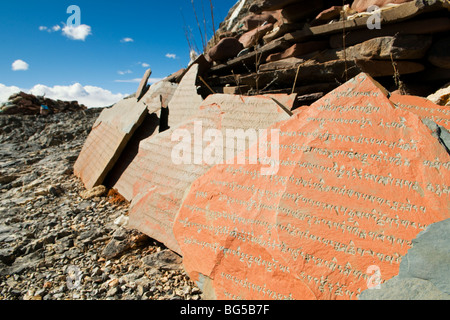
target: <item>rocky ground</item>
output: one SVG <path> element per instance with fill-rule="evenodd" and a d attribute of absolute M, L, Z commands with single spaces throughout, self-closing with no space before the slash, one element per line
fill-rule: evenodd
<path fill-rule="evenodd" d="M 181 267 L 181 259 L 162 245 L 134 230 L 128 230 L 123 227 L 127 219 L 128 204 L 122 201 L 119 196 L 100 187 L 95 194 L 86 192 L 82 184 L 73 174 L 73 165 L 93 124 L 101 110 L 91 109 L 85 111 L 46 116 L 0 116 L 0 300 L 65 300 L 109 300 L 113 299 L 138 300 L 169 300 L 174 299 L 201 300 L 201 292 L 189 279 Z"/>

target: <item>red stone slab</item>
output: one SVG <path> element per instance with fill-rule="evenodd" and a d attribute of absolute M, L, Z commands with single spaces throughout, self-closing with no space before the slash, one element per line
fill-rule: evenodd
<path fill-rule="evenodd" d="M 391 94 L 390 100 L 398 107 L 405 110 L 412 112 L 422 118 L 425 118 L 434 121 L 435 123 L 444 127 L 448 130 L 450 130 L 450 106 L 440 106 L 435 104 L 429 100 L 421 97 L 405 95 Z"/>
<path fill-rule="evenodd" d="M 74 174 L 81 179 L 88 190 L 103 183 L 103 181 L 108 173 L 113 167 L 134 132 L 144 120 L 147 110 L 145 105 L 137 102 L 136 98 L 132 98 L 122 100 L 109 109 L 103 110 L 93 127 L 74 166 Z"/>
<path fill-rule="evenodd" d="M 133 200 L 131 204 L 129 226 L 136 229 L 161 242 L 174 251 L 181 252 L 178 244 L 173 235 L 173 222 L 182 202 L 185 193 L 193 182 L 215 164 L 206 160 L 202 153 L 211 144 L 201 138 L 208 133 L 208 129 L 217 129 L 226 137 L 226 129 L 241 129 L 245 131 L 249 129 L 264 129 L 276 122 L 289 119 L 288 113 L 269 97 L 260 96 L 251 97 L 218 94 L 209 96 L 201 105 L 197 115 L 191 115 L 189 120 L 176 127 L 157 135 L 144 140 L 140 144 L 139 152 L 132 166 L 138 167 L 133 171 L 141 173 L 140 177 L 135 177 L 138 181 L 134 184 L 133 193 Z M 187 132 L 191 138 L 189 145 L 193 153 L 188 155 L 190 160 L 180 164 L 173 162 L 172 154 L 175 148 L 180 145 L 179 139 L 173 135 L 178 132 Z M 240 149 L 244 152 L 247 147 L 240 148 L 236 144 L 229 149 L 224 148 L 222 161 L 235 158 L 235 149 Z M 279 100 L 286 102 L 290 100 L 279 96 Z M 200 151 L 195 146 L 201 146 Z M 230 149 L 233 153 L 227 153 Z M 201 123 L 201 127 L 196 124 Z M 226 142 L 222 142 L 225 147 Z"/>
<path fill-rule="evenodd" d="M 361 292 L 372 285 L 373 270 L 379 270 L 383 282 L 397 275 L 401 259 L 412 245 L 411 241 L 430 224 L 450 218 L 450 156 L 416 114 L 395 107 L 387 97 L 388 92 L 366 74 L 360 74 L 309 107 L 305 107 L 291 118 L 272 127 L 280 130 L 279 149 L 279 170 L 275 175 L 261 176 L 262 165 L 217 165 L 192 184 L 174 223 L 174 234 L 181 248 L 185 269 L 211 299 L 298 299 L 356 299 Z"/>

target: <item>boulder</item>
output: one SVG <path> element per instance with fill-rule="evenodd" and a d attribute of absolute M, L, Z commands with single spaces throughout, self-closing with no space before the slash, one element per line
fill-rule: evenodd
<path fill-rule="evenodd" d="M 239 38 L 239 42 L 241 42 L 244 48 L 249 48 L 258 44 L 259 42 L 264 36 L 265 35 L 272 30 L 274 25 L 270 23 L 264 25 L 245 33 Z"/>
<path fill-rule="evenodd" d="M 310 41 L 312 42 L 299 43 L 295 44 L 291 47 L 283 52 L 270 55 L 267 59 L 267 62 L 271 62 L 289 58 L 294 57 L 299 57 L 312 52 L 323 50 L 328 48 L 328 41 Z"/>
<path fill-rule="evenodd" d="M 336 19 L 339 20 L 340 18 L 343 7 L 341 6 L 333 6 L 329 8 L 325 10 L 324 10 L 316 16 L 316 17 L 311 23 L 312 27 L 313 26 L 321 25 L 327 23 L 332 20 Z"/>
<path fill-rule="evenodd" d="M 328 50 L 317 57 L 318 61 L 327 61 L 337 59 L 344 59 L 345 56 L 348 60 L 361 59 L 388 60 L 417 60 L 425 57 L 432 44 L 432 35 L 415 35 L 399 34 L 401 35 L 391 36 L 379 37 L 368 40 L 352 46 L 347 47 L 345 51 L 342 49 L 336 49 Z"/>
<path fill-rule="evenodd" d="M 213 61 L 219 62 L 228 60 L 228 59 L 236 57 L 244 48 L 243 44 L 237 39 L 232 37 L 221 39 L 218 44 L 209 50 L 208 54 L 209 58 Z"/>
<path fill-rule="evenodd" d="M 173 270 L 180 269 L 182 264 L 182 258 L 178 255 L 170 250 L 166 249 L 155 253 L 151 254 L 142 258 L 143 263 L 147 266 L 155 268 L 162 270 Z"/>
<path fill-rule="evenodd" d="M 243 24 L 246 31 L 250 31 L 256 28 L 261 26 L 265 23 L 268 23 L 275 24 L 278 20 L 275 16 L 280 14 L 276 14 L 276 12 L 264 12 L 260 14 L 252 14 L 246 17 L 242 20 L 242 24 Z"/>
<path fill-rule="evenodd" d="M 80 194 L 81 197 L 86 200 L 95 198 L 96 197 L 101 197 L 106 195 L 107 193 L 107 189 L 105 186 L 101 185 L 88 190 L 82 191 Z"/>

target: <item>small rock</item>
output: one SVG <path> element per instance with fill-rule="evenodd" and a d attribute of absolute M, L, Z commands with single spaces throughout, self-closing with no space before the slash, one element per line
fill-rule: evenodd
<path fill-rule="evenodd" d="M 80 194 L 81 197 L 86 200 L 92 199 L 97 197 L 101 197 L 107 194 L 107 190 L 105 186 L 97 186 L 90 190 L 82 191 Z"/>
<path fill-rule="evenodd" d="M 114 224 L 118 226 L 123 227 L 127 225 L 129 220 L 129 217 L 124 215 L 122 215 L 118 217 L 114 222 Z"/>
<path fill-rule="evenodd" d="M 145 265 L 159 269 L 166 270 L 177 269 L 181 268 L 182 258 L 175 253 L 167 249 L 147 256 L 142 259 L 142 260 Z"/>
<path fill-rule="evenodd" d="M 130 249 L 131 245 L 128 240 L 119 241 L 121 240 L 112 239 L 106 246 L 102 252 L 102 256 L 107 259 L 109 260 L 110 259 L 117 258 L 127 251 L 129 249 Z"/>
<path fill-rule="evenodd" d="M 106 294 L 107 297 L 112 297 L 119 293 L 119 289 L 118 287 L 114 287 L 110 289 L 109 289 L 107 293 Z"/>

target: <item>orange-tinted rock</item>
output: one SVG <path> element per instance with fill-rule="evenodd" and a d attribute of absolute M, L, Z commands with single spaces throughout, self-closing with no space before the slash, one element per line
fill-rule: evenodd
<path fill-rule="evenodd" d="M 400 4 L 412 1 L 414 0 L 355 0 L 353 3 L 351 8 L 356 11 L 360 12 L 364 12 L 365 11 L 370 7 L 374 5 L 375 5 L 381 8 L 389 4 Z"/>
<path fill-rule="evenodd" d="M 289 58 L 294 57 L 298 57 L 310 53 L 326 49 L 328 46 L 328 41 L 310 41 L 312 42 L 298 43 L 294 44 L 294 45 L 283 52 L 270 55 L 267 59 L 267 62 L 271 62 Z"/>
<path fill-rule="evenodd" d="M 227 37 L 219 41 L 219 43 L 208 51 L 208 55 L 211 60 L 219 62 L 228 60 L 228 59 L 236 57 L 240 51 L 242 51 L 244 48 L 241 42 L 235 38 L 231 37 Z"/>
<path fill-rule="evenodd" d="M 334 19 L 339 19 L 341 15 L 341 12 L 343 7 L 341 6 L 333 6 L 318 14 L 317 16 L 311 23 L 312 26 L 316 26 L 319 25 L 324 24 Z"/>
<path fill-rule="evenodd" d="M 249 31 L 261 26 L 265 23 L 269 23 L 274 24 L 277 22 L 277 18 L 273 14 L 277 15 L 276 13 L 268 12 L 263 12 L 260 14 L 252 14 L 246 17 L 242 20 L 243 25 L 244 23 L 245 30 Z"/>
<path fill-rule="evenodd" d="M 273 24 L 270 23 L 256 28 L 248 32 L 243 34 L 239 39 L 239 40 L 245 48 L 249 48 L 256 45 L 264 36 L 267 33 L 273 29 Z"/>
<path fill-rule="evenodd" d="M 173 223 L 180 207 L 186 191 L 192 183 L 216 163 L 222 162 L 226 159 L 234 159 L 237 150 L 245 151 L 246 147 L 238 143 L 229 148 L 224 148 L 223 157 L 215 158 L 208 158 L 208 152 L 214 144 L 208 142 L 206 136 L 210 129 L 218 129 L 223 137 L 227 137 L 227 129 L 233 129 L 246 131 L 250 129 L 264 129 L 276 122 L 289 119 L 288 113 L 270 98 L 276 98 L 280 103 L 284 103 L 288 108 L 293 101 L 293 97 L 275 96 L 267 97 L 261 96 L 251 97 L 224 95 L 219 94 L 209 96 L 199 107 L 197 114 L 192 113 L 188 120 L 176 127 L 157 135 L 144 140 L 140 144 L 139 152 L 133 164 L 141 173 L 133 187 L 133 200 L 131 204 L 129 226 L 136 229 L 161 242 L 174 251 L 180 253 L 180 248 L 173 235 Z M 182 153 L 183 161 L 174 160 L 174 151 L 176 157 L 180 154 L 179 149 L 181 142 L 185 143 L 182 147 L 190 149 Z M 189 135 L 190 141 L 181 140 L 180 133 Z M 221 142 L 225 146 L 226 142 L 216 138 Z"/>
<path fill-rule="evenodd" d="M 113 167 L 135 131 L 140 125 L 144 119 L 147 113 L 147 106 L 143 103 L 138 103 L 135 98 L 131 98 L 122 100 L 109 109 L 103 110 L 100 116 L 95 123 L 74 166 L 74 172 L 82 181 L 87 189 L 91 189 L 103 183 L 103 181 L 108 173 Z"/>
<path fill-rule="evenodd" d="M 392 94 L 390 99 L 396 106 L 400 108 L 411 112 L 417 115 L 423 119 L 428 119 L 445 128 L 450 131 L 450 106 L 440 106 L 435 104 L 429 100 L 421 97 L 405 95 L 396 94 Z"/>
<path fill-rule="evenodd" d="M 373 271 L 379 269 L 383 282 L 397 275 L 401 259 L 412 245 L 411 241 L 429 225 L 450 217 L 449 207 L 450 155 L 416 114 L 396 107 L 387 97 L 388 92 L 366 74 L 360 74 L 309 107 L 303 107 L 288 120 L 274 125 L 271 129 L 279 129 L 279 171 L 273 175 L 261 175 L 263 165 L 217 165 L 192 184 L 175 221 L 174 234 L 181 248 L 186 272 L 198 283 L 209 298 L 226 299 L 356 299 L 361 292 L 373 285 Z"/>

